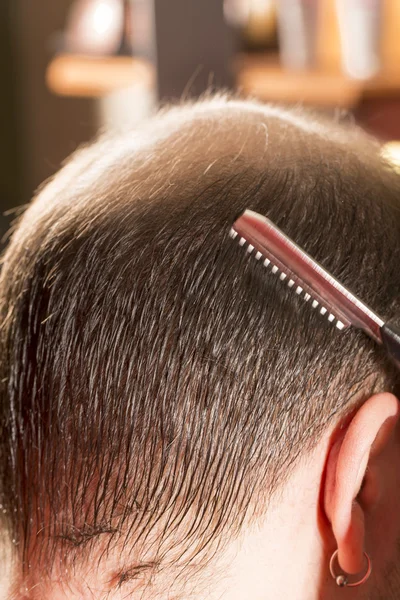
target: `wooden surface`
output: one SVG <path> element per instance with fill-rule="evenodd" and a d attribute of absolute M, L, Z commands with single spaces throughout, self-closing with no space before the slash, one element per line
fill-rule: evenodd
<path fill-rule="evenodd" d="M 362 98 L 400 96 L 400 69 L 389 66 L 375 77 L 365 81 L 350 79 L 339 71 L 331 70 L 290 71 L 282 69 L 279 64 L 278 57 L 249 55 L 244 55 L 237 59 L 236 67 L 238 88 L 245 93 L 266 101 L 288 103 L 301 103 L 324 107 L 334 106 L 346 108 L 354 108 Z"/>
<path fill-rule="evenodd" d="M 312 71 L 292 71 L 283 69 L 279 64 L 277 57 L 249 56 L 238 57 L 237 64 L 237 86 L 244 94 L 254 96 L 262 100 L 280 103 L 301 103 L 324 107 L 334 106 L 348 108 L 354 106 L 360 98 L 360 84 L 346 78 L 340 73 L 326 72 L 318 70 Z"/>
<path fill-rule="evenodd" d="M 87 97 L 99 97 L 120 89 L 134 85 L 149 87 L 153 86 L 154 76 L 153 66 L 145 61 L 128 57 L 103 57 L 99 58 L 65 54 L 56 56 L 47 69 L 46 78 L 49 89 L 56 94 L 64 96 Z"/>
<path fill-rule="evenodd" d="M 381 97 L 400 96 L 400 68 L 389 67 L 375 78 L 365 81 L 352 80 L 338 71 L 331 70 L 297 71 L 286 70 L 281 67 L 277 56 L 250 54 L 238 56 L 235 61 L 236 85 L 242 93 L 267 101 L 281 103 L 302 103 L 322 107 L 334 106 L 350 109 L 357 105 L 363 97 Z M 128 86 L 138 85 L 150 88 L 156 82 L 153 66 L 144 61 L 127 57 L 94 58 L 66 55 L 59 55 L 50 64 L 47 73 L 47 84 L 54 93 L 65 96 L 88 97 L 99 97 Z"/>

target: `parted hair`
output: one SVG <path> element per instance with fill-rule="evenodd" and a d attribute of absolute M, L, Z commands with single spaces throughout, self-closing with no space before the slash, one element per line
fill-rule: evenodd
<path fill-rule="evenodd" d="M 15 225 L 3 261 L 0 283 L 0 388 L 0 515 L 22 579 L 38 568 L 45 580 L 51 573 L 100 563 L 112 551 L 129 553 L 133 566 L 118 573 L 112 585 L 138 585 L 141 575 L 151 573 L 150 599 L 156 597 L 161 572 L 165 581 L 206 563 L 242 530 L 264 516 L 271 498 L 286 483 L 299 460 L 313 448 L 329 425 L 341 420 L 373 391 L 398 389 L 398 376 L 380 347 L 354 328 L 340 332 L 230 239 L 228 229 L 246 207 L 267 216 L 386 320 L 400 315 L 400 178 L 382 158 L 380 146 L 349 122 L 330 122 L 309 114 L 219 96 L 165 110 L 137 130 L 105 135 L 79 151 L 39 193 Z"/>

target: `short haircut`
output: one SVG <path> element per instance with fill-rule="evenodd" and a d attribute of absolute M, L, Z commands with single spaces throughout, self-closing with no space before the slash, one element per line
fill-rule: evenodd
<path fill-rule="evenodd" d="M 381 157 L 380 146 L 351 123 L 328 122 L 313 115 L 218 96 L 162 112 L 137 131 L 105 136 L 76 154 L 42 190 L 18 222 L 4 257 L 0 283 L 1 313 L 1 514 L 24 574 L 35 566 L 47 575 L 61 564 L 84 564 L 118 547 L 130 552 L 137 569 L 119 579 L 137 577 L 140 570 L 177 574 L 206 561 L 247 525 L 264 516 L 272 495 L 284 485 L 300 458 L 313 449 L 328 426 L 345 417 L 374 390 L 397 390 L 399 376 L 380 347 L 354 328 L 341 333 L 229 239 L 230 226 L 246 207 L 268 216 L 385 319 L 399 317 L 400 261 L 400 178 Z"/>

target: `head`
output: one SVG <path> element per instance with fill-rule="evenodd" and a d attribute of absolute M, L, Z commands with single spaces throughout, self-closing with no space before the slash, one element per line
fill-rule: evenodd
<path fill-rule="evenodd" d="M 302 113 L 218 97 L 163 112 L 137 131 L 102 138 L 74 155 L 58 175 L 44 187 L 16 225 L 3 260 L 0 284 L 1 312 L 0 496 L 3 551 L 10 568 L 8 597 L 17 600 L 91 598 L 267 600 L 271 598 L 337 599 L 344 594 L 329 574 L 329 558 L 337 548 L 340 568 L 351 575 L 364 570 L 363 549 L 373 558 L 373 574 L 363 586 L 351 590 L 353 598 L 395 599 L 400 591 L 400 485 L 399 376 L 380 347 L 354 328 L 340 333 L 232 242 L 227 233 L 235 219 L 246 207 L 266 215 L 385 319 L 396 318 L 400 310 L 400 180 L 381 157 L 379 145 L 349 123 L 329 123 Z"/>

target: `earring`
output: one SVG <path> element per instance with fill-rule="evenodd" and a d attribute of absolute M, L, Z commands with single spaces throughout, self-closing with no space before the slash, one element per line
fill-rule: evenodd
<path fill-rule="evenodd" d="M 365 574 L 362 579 L 356 582 L 349 582 L 347 574 L 343 573 L 339 575 L 335 573 L 334 566 L 335 560 L 338 554 L 338 549 L 333 554 L 330 561 L 330 571 L 332 576 L 336 581 L 337 585 L 340 587 L 355 587 L 360 585 L 364 583 L 369 577 L 371 573 L 372 569 L 371 561 L 369 556 L 365 551 L 364 554 L 367 560 L 367 570 Z"/>

